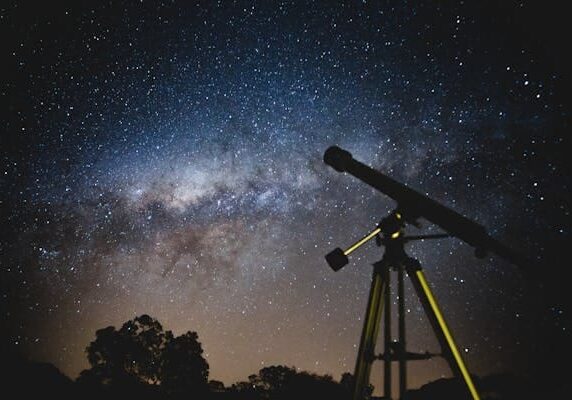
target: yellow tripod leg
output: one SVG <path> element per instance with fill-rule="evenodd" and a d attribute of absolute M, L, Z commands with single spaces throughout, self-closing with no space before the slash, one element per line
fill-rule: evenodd
<path fill-rule="evenodd" d="M 353 400 L 363 400 L 366 387 L 369 385 L 369 379 L 374 355 L 376 340 L 378 335 L 383 306 L 384 293 L 387 288 L 388 282 L 383 279 L 383 273 L 375 269 L 373 275 L 366 312 L 354 374 L 354 385 Z"/>
<path fill-rule="evenodd" d="M 435 326 L 434 329 L 441 343 L 445 342 L 449 351 L 454 359 L 454 364 L 449 360 L 454 372 L 458 372 L 462 376 L 471 395 L 474 400 L 481 400 L 475 387 L 471 377 L 466 367 L 462 357 L 457 347 L 450 331 L 440 310 L 436 300 L 429 286 L 422 270 L 410 271 L 410 277 L 417 291 L 429 317 L 433 325 L 438 325 L 440 332 L 443 336 L 440 336 Z M 423 296 L 418 292 L 421 287 Z M 428 305 L 431 310 L 426 310 Z M 458 367 L 455 370 L 454 366 Z M 428 311 L 432 312 L 430 315 Z"/>

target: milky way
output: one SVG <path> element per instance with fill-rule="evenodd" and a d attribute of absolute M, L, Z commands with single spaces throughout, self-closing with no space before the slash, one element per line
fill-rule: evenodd
<path fill-rule="evenodd" d="M 444 10 L 432 4 L 377 6 L 363 1 L 337 5 L 308 2 L 228 2 L 103 4 L 31 10 L 19 5 L 2 6 L 2 24 L 12 37 L 2 56 L 10 71 L 1 89 L 10 106 L 4 118 L 2 172 L 3 202 L 2 281 L 4 341 L 34 358 L 52 362 L 72 377 L 87 365 L 84 349 L 99 329 L 147 312 L 173 331 L 197 330 L 214 378 L 230 384 L 270 364 L 284 364 L 336 377 L 353 369 L 372 264 L 382 252 L 371 243 L 342 272 L 331 272 L 322 257 L 335 247 L 345 247 L 375 226 L 395 205 L 390 199 L 323 165 L 322 154 L 333 143 L 350 150 L 355 157 L 486 226 L 491 233 L 541 263 L 559 265 L 554 249 L 570 240 L 569 178 L 563 163 L 570 112 L 561 100 L 562 81 L 526 42 L 503 36 L 503 30 L 478 7 L 460 4 Z M 479 261 L 471 248 L 455 239 L 410 244 L 410 253 L 421 261 L 471 369 L 476 374 L 526 370 L 537 339 L 531 328 L 542 320 L 555 336 L 567 334 L 565 306 L 552 299 L 531 312 L 528 284 L 516 268 L 491 255 Z M 419 305 L 411 294 L 407 307 L 411 351 L 439 350 Z M 450 374 L 443 360 L 411 364 L 413 386 Z M 413 233 L 439 231 L 427 223 Z"/>

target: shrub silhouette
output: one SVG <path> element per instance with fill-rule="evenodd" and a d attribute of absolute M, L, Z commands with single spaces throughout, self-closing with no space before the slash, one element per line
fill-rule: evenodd
<path fill-rule="evenodd" d="M 332 377 L 328 375 L 322 376 L 303 371 L 299 373 L 295 368 L 279 365 L 277 366 L 272 366 L 261 369 L 258 374 L 249 376 L 248 382 L 239 382 L 231 386 L 231 390 L 236 393 L 241 394 L 239 398 L 260 399 L 275 399 L 279 400 L 294 399 L 312 399 L 327 398 L 336 400 L 349 399 L 349 392 L 346 387 L 334 381 Z"/>

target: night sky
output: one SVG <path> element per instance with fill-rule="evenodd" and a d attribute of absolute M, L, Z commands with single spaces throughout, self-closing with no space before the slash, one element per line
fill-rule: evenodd
<path fill-rule="evenodd" d="M 325 149 L 334 144 L 351 151 L 354 157 L 486 226 L 491 234 L 535 261 L 538 269 L 527 275 L 493 254 L 477 260 L 471 247 L 454 238 L 408 244 L 409 253 L 420 260 L 471 371 L 481 376 L 503 372 L 518 374 L 553 373 L 549 363 L 564 356 L 571 329 L 564 277 L 570 241 L 570 169 L 565 164 L 570 152 L 570 52 L 557 10 L 543 14 L 541 6 L 509 1 L 502 6 L 485 3 L 336 1 L 281 1 L 117 2 L 97 1 L 90 5 L 15 3 L 1 5 L 3 79 L 2 84 L 1 199 L 2 219 L 0 271 L 2 344 L 37 360 L 51 362 L 72 378 L 89 365 L 84 351 L 97 330 L 148 313 L 177 334 L 190 330 L 198 331 L 213 378 L 232 384 L 268 365 L 283 364 L 339 378 L 341 373 L 353 370 L 372 268 L 383 252 L 372 242 L 355 254 L 349 265 L 335 274 L 322 257 L 335 247 L 346 247 L 372 229 L 396 204 L 353 177 L 335 172 L 321 161 Z M 439 350 L 411 286 L 407 286 L 408 345 L 411 351 Z M 410 363 L 412 388 L 450 373 L 444 360 Z M 421 229 L 408 227 L 409 234 L 436 233 L 440 229 L 424 222 Z M 373 384 L 381 386 L 381 364 L 374 369 Z"/>

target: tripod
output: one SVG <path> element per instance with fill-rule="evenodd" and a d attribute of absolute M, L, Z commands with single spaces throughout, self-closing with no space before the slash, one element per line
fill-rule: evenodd
<path fill-rule="evenodd" d="M 372 364 L 377 359 L 384 361 L 384 398 L 391 399 L 392 372 L 391 363 L 398 362 L 400 398 L 404 396 L 407 389 L 407 362 L 411 360 L 423 360 L 438 355 L 430 353 L 412 353 L 406 351 L 406 338 L 404 305 L 405 301 L 404 278 L 407 273 L 428 318 L 442 350 L 440 355 L 444 357 L 455 376 L 464 380 L 468 391 L 474 400 L 479 400 L 479 396 L 458 349 L 424 275 L 421 265 L 417 260 L 408 256 L 404 249 L 405 242 L 412 240 L 450 237 L 446 234 L 404 237 L 403 233 L 404 219 L 398 211 L 394 211 L 387 217 L 383 219 L 375 230 L 346 250 L 336 249 L 326 256 L 327 261 L 334 270 L 338 270 L 348 262 L 347 256 L 372 238 L 382 234 L 378 244 L 385 246 L 385 252 L 381 260 L 373 264 L 374 268 L 367 306 L 355 368 L 353 400 L 362 400 L 366 395 L 366 390 L 369 385 Z M 390 270 L 397 271 L 398 297 L 398 341 L 391 341 L 390 278 Z M 374 352 L 385 302 L 384 335 L 384 352 L 378 355 Z"/>

